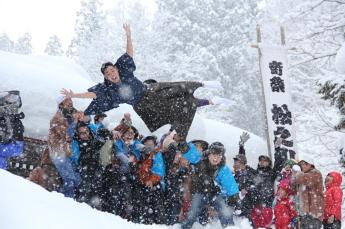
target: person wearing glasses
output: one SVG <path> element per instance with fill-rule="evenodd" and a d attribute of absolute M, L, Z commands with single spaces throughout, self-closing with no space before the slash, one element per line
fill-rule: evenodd
<path fill-rule="evenodd" d="M 177 133 L 177 141 L 184 143 L 193 120 L 197 107 L 206 105 L 219 104 L 230 105 L 231 101 L 220 97 L 216 97 L 211 100 L 194 98 L 193 94 L 196 89 L 200 87 L 206 87 L 218 89 L 222 89 L 221 83 L 214 81 L 193 82 L 191 81 L 179 82 L 157 82 L 151 79 L 143 82 L 133 75 L 136 68 L 133 58 L 133 49 L 130 26 L 124 23 L 123 27 L 125 31 L 127 39 L 127 44 L 126 53 L 119 57 L 115 64 L 108 62 L 104 63 L 101 67 L 101 71 L 104 77 L 104 82 L 98 84 L 88 89 L 88 92 L 78 93 L 74 93 L 72 90 L 62 89 L 61 93 L 67 97 L 74 98 L 88 98 L 93 100 L 84 112 L 87 115 L 94 115 L 102 113 L 118 107 L 124 103 L 132 105 L 137 114 L 141 117 L 151 132 L 155 131 L 159 128 L 170 123 Z"/>

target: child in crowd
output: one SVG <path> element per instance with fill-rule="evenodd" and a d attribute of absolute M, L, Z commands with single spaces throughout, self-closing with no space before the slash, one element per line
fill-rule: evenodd
<path fill-rule="evenodd" d="M 277 202 L 274 208 L 275 222 L 276 229 L 289 229 L 296 228 L 295 226 L 296 222 L 297 212 L 294 208 L 294 206 L 292 200 L 288 197 L 293 194 L 293 192 L 290 187 L 288 180 L 284 180 L 282 181 L 281 181 L 278 187 L 277 196 Z"/>
<path fill-rule="evenodd" d="M 324 193 L 324 219 L 323 223 L 324 229 L 340 229 L 341 227 L 341 213 L 342 209 L 341 208 L 343 193 L 341 187 L 340 188 L 342 181 L 342 176 L 340 173 L 336 172 L 330 172 L 325 179 L 325 182 L 326 190 Z"/>

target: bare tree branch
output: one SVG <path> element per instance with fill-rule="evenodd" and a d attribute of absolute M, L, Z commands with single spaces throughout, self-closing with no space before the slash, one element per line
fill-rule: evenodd
<path fill-rule="evenodd" d="M 324 0 L 327 2 L 332 2 L 340 4 L 345 4 L 345 1 L 337 0 Z"/>
<path fill-rule="evenodd" d="M 332 57 L 336 55 L 337 53 L 335 52 L 333 53 L 327 54 L 319 56 L 314 56 L 313 54 L 309 53 L 305 53 L 303 54 L 307 54 L 311 56 L 312 56 L 312 58 L 307 60 L 305 60 L 301 62 L 299 62 L 295 64 L 291 65 L 291 67 L 295 67 L 300 65 L 303 64 L 314 61 L 315 60 L 326 58 Z"/>
<path fill-rule="evenodd" d="M 310 11 L 314 10 L 316 8 L 326 1 L 327 0 L 322 0 L 320 1 L 313 6 L 307 10 L 303 11 L 299 14 L 295 16 L 296 18 L 301 16 L 309 12 Z"/>

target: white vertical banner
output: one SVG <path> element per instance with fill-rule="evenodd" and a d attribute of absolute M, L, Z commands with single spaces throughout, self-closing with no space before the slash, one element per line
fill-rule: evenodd
<path fill-rule="evenodd" d="M 280 139 L 282 143 L 279 149 L 281 153 L 289 158 L 295 158 L 295 134 L 294 121 L 291 109 L 292 109 L 290 83 L 288 74 L 287 51 L 283 46 L 271 46 L 260 44 L 259 47 L 261 55 L 260 56 L 260 65 L 263 83 L 266 108 L 266 113 L 271 151 L 271 152 L 275 152 L 275 144 L 276 139 Z"/>

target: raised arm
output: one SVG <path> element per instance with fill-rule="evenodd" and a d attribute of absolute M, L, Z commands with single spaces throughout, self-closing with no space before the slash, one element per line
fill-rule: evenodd
<path fill-rule="evenodd" d="M 133 47 L 132 43 L 131 34 L 130 25 L 126 23 L 122 25 L 124 29 L 126 34 L 127 44 L 126 49 L 126 53 L 133 58 Z"/>
<path fill-rule="evenodd" d="M 66 97 L 73 98 L 85 98 L 94 99 L 96 98 L 96 94 L 93 92 L 74 93 L 72 90 L 68 90 L 64 88 L 59 92 L 62 94 L 66 96 Z"/>

